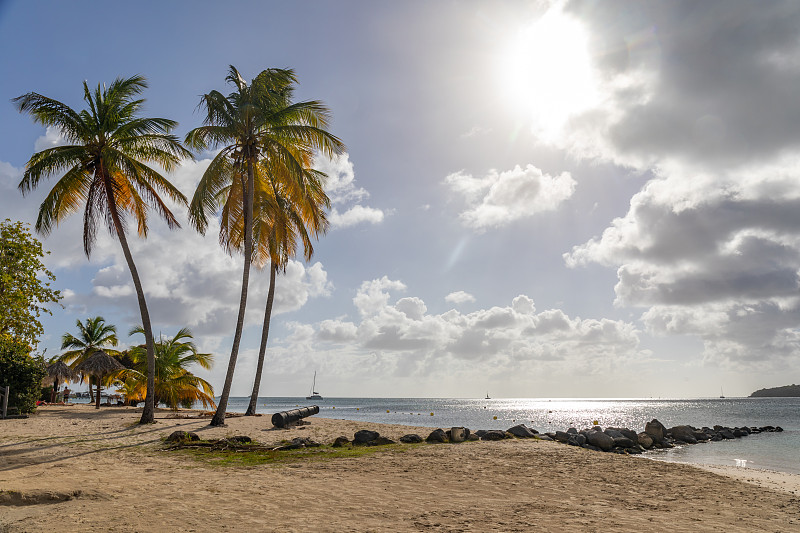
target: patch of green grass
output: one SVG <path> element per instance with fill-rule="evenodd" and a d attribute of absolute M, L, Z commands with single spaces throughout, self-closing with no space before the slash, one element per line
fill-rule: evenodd
<path fill-rule="evenodd" d="M 228 450 L 215 450 L 207 448 L 189 448 L 177 449 L 170 452 L 198 461 L 210 466 L 229 467 L 251 467 L 265 465 L 279 465 L 326 461 L 347 458 L 354 458 L 372 455 L 378 453 L 402 453 L 419 445 L 405 445 L 395 444 L 379 446 L 345 446 L 337 448 L 329 446 L 324 446 L 281 451 L 261 450 L 256 449 L 240 451 Z"/>

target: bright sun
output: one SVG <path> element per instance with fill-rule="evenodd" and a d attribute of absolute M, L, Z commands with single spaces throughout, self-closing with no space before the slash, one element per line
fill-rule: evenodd
<path fill-rule="evenodd" d="M 500 79 L 504 98 L 512 109 L 530 114 L 533 121 L 533 130 L 544 140 L 553 140 L 560 135 L 567 120 L 572 116 L 587 109 L 597 102 L 598 94 L 588 50 L 588 39 L 584 28 L 575 20 L 565 15 L 558 9 L 551 9 L 541 18 L 517 33 L 502 53 L 500 65 Z"/>

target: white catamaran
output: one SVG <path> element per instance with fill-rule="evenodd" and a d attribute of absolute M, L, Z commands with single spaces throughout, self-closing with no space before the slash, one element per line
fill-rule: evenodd
<path fill-rule="evenodd" d="M 314 377 L 312 383 L 311 393 L 310 395 L 306 397 L 306 399 L 311 400 L 322 400 L 323 398 L 319 393 L 315 391 L 316 370 L 314 373 Z"/>

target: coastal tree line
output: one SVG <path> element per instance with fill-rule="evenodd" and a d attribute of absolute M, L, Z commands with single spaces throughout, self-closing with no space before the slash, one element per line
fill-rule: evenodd
<path fill-rule="evenodd" d="M 326 175 L 312 168 L 316 154 L 331 157 L 346 150 L 343 142 L 329 131 L 331 112 L 321 100 L 295 101 L 294 93 L 298 80 L 292 69 L 265 69 L 249 82 L 232 65 L 225 80 L 233 89 L 226 95 L 215 89 L 201 96 L 199 107 L 204 115 L 202 125 L 189 131 L 182 141 L 172 133 L 178 123 L 165 118 L 140 117 L 147 80 L 139 75 L 91 88 L 84 81 L 82 94 L 87 108 L 77 111 L 59 101 L 32 91 L 12 100 L 20 112 L 29 114 L 37 124 L 58 129 L 66 143 L 34 153 L 27 162 L 19 188 L 24 195 L 38 188 L 43 180 L 58 177 L 40 207 L 34 229 L 45 237 L 63 220 L 74 213 L 83 212 L 83 250 L 89 258 L 100 224 L 120 243 L 136 292 L 142 323 L 132 332 L 143 334 L 145 343 L 130 353 L 138 358 L 140 381 L 146 382 L 144 405 L 140 423 L 153 422 L 156 402 L 166 396 L 156 390 L 157 360 L 163 357 L 169 343 L 190 343 L 191 333 L 183 329 L 171 341 L 155 340 L 142 282 L 127 241 L 129 226 L 134 223 L 139 237 L 147 238 L 149 210 L 153 210 L 172 230 L 181 226 L 164 199 L 188 208 L 190 224 L 203 235 L 211 217 L 219 216 L 220 227 L 219 241 L 225 252 L 244 256 L 240 301 L 225 381 L 211 425 L 223 425 L 243 329 L 251 267 L 269 267 L 270 279 L 256 373 L 248 413 L 254 415 L 264 361 L 277 276 L 302 247 L 306 261 L 313 255 L 313 241 L 328 231 L 327 210 L 331 203 L 324 189 Z M 173 171 L 185 160 L 206 149 L 219 149 L 200 180 L 190 202 L 163 174 Z M 195 362 L 210 365 L 210 357 Z"/>

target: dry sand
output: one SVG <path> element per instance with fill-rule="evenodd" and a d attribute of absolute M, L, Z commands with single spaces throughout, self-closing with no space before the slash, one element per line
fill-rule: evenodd
<path fill-rule="evenodd" d="M 393 439 L 411 431 L 426 436 L 431 428 L 383 425 L 310 417 L 310 425 L 284 430 L 271 429 L 269 416 L 229 418 L 225 428 L 209 428 L 208 420 L 168 418 L 169 411 L 158 411 L 156 425 L 136 426 L 140 410 L 114 407 L 97 411 L 85 405 L 43 407 L 28 420 L 0 420 L 0 532 L 44 531 L 562 531 L 574 528 L 609 531 L 800 531 L 799 476 L 717 470 L 711 473 L 691 466 L 588 451 L 551 442 L 524 440 L 392 447 L 364 456 L 253 466 L 219 466 L 181 452 L 166 451 L 160 439 L 177 429 L 195 431 L 205 439 L 245 434 L 262 443 L 274 443 L 302 435 L 327 444 L 340 434 L 351 438 L 357 429 L 373 429 Z M 736 477 L 758 481 L 746 483 Z"/>

